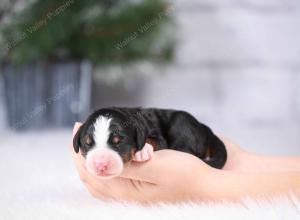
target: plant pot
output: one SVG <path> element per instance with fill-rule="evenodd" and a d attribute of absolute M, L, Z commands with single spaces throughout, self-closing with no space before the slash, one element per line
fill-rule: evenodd
<path fill-rule="evenodd" d="M 91 85 L 92 67 L 90 63 L 83 61 L 79 62 L 75 61 L 66 61 L 62 62 L 39 62 L 25 65 L 20 68 L 8 63 L 2 65 L 2 72 L 4 83 L 4 96 L 8 126 L 15 130 L 28 130 L 33 129 L 67 127 L 72 126 L 74 122 L 84 119 L 89 112 L 90 108 Z"/>

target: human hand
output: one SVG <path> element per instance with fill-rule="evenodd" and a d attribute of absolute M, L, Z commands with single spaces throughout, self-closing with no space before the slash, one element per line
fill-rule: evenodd
<path fill-rule="evenodd" d="M 277 172 L 261 172 L 261 165 L 266 159 L 266 157 L 260 158 L 256 156 L 250 157 L 247 156 L 248 152 L 242 150 L 235 144 L 227 139 L 222 138 L 228 151 L 228 164 L 224 166 L 225 171 L 212 168 L 193 155 L 177 151 L 169 150 L 164 150 L 156 151 L 152 159 L 146 162 L 132 162 L 126 165 L 121 175 L 112 179 L 105 180 L 97 178 L 88 172 L 85 165 L 85 160 L 81 155 L 74 152 L 72 145 L 70 147 L 79 175 L 89 191 L 94 197 L 103 199 L 112 198 L 117 200 L 134 201 L 142 202 L 146 203 L 151 202 L 162 202 L 199 201 L 212 200 L 217 201 L 222 200 L 239 201 L 246 197 L 252 196 L 256 197 L 280 195 L 283 193 L 297 192 L 295 195 L 299 196 L 300 182 L 300 176 L 299 172 L 281 172 L 282 165 L 291 159 L 276 159 L 270 158 L 272 167 L 279 167 Z M 295 166 L 296 162 L 299 162 L 299 158 L 295 158 L 288 169 L 298 169 L 299 165 Z M 73 129 L 74 134 L 80 126 L 78 122 Z M 241 163 L 233 159 L 242 156 Z"/>

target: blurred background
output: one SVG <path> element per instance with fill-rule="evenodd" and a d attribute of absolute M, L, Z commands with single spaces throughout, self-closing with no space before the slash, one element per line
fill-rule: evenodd
<path fill-rule="evenodd" d="M 177 0 L 171 1 L 158 0 L 0 0 L 0 168 L 1 178 L 0 201 L 0 219 L 58 219 L 83 219 L 95 212 L 103 218 L 102 211 L 106 203 L 100 206 L 88 193 L 79 179 L 70 155 L 69 147 L 72 139 L 72 126 L 75 121 L 83 121 L 89 113 L 99 108 L 110 106 L 135 106 L 179 109 L 188 111 L 219 134 L 230 138 L 247 150 L 270 155 L 300 155 L 300 2 L 296 0 L 221 0 Z"/>
<path fill-rule="evenodd" d="M 100 1 L 52 0 L 15 0 L 13 1 L 1 1 L 0 20 L 1 69 L 0 80 L 0 135 L 5 144 L 0 147 L 3 151 L 24 148 L 48 150 L 50 146 L 64 149 L 71 139 L 71 128 L 74 122 L 84 120 L 89 113 L 98 108 L 109 106 L 135 106 L 179 109 L 188 111 L 208 125 L 218 134 L 229 137 L 246 149 L 261 153 L 287 155 L 300 155 L 300 28 L 300 2 L 296 0 L 281 1 L 277 0 L 264 1 L 254 0 L 195 0 L 183 1 L 145 0 L 129 1 L 107 0 Z"/>

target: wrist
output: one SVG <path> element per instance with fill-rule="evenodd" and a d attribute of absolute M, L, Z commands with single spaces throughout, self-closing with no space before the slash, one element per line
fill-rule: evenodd
<path fill-rule="evenodd" d="M 270 173 L 252 173 L 217 170 L 213 171 L 201 176 L 204 178 L 198 179 L 198 186 L 195 190 L 198 200 L 205 201 L 221 201 L 219 200 L 237 202 L 245 198 L 250 197 L 256 198 L 280 196 L 283 195 L 287 195 L 290 193 L 294 193 L 295 196 L 300 196 L 299 188 L 300 186 L 300 174 L 296 172 Z"/>

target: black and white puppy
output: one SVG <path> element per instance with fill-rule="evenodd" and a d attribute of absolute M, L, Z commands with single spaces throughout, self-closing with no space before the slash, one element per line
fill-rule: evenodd
<path fill-rule="evenodd" d="M 151 158 L 153 151 L 152 145 L 145 143 L 149 140 L 154 140 L 155 144 L 154 150 L 167 149 L 173 149 L 193 154 L 211 166 L 217 168 L 222 168 L 226 162 L 227 156 L 226 150 L 222 141 L 214 134 L 210 128 L 199 122 L 191 115 L 185 111 L 168 110 L 152 108 L 121 108 L 113 107 L 98 110 L 91 114 L 83 125 L 79 129 L 75 135 L 73 141 L 74 149 L 76 153 L 81 152 L 86 159 L 86 166 L 89 172 L 101 178 L 111 178 L 118 175 L 122 172 L 124 164 L 132 160 L 139 161 L 145 161 Z"/>

